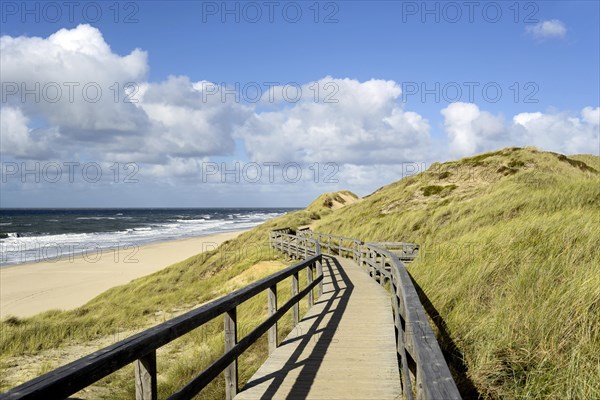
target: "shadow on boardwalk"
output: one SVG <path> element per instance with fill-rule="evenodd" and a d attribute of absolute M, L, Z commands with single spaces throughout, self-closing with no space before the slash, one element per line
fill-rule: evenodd
<path fill-rule="evenodd" d="M 249 382 L 242 390 L 246 390 L 267 381 L 272 380 L 261 399 L 270 399 L 274 397 L 289 372 L 300 369 L 298 377 L 286 396 L 289 399 L 306 398 L 322 363 L 324 355 L 334 339 L 334 335 L 338 327 L 348 303 L 354 287 L 343 268 L 335 258 L 323 256 L 323 269 L 325 278 L 329 273 L 331 285 L 324 285 L 324 292 L 322 298 L 314 304 L 323 304 L 323 312 L 303 319 L 301 321 L 314 320 L 308 331 L 297 336 L 282 342 L 281 346 L 297 341 L 301 341 L 291 356 L 286 362 L 282 369 Z M 305 361 L 298 361 L 312 341 L 316 341 L 308 358 L 303 357 Z M 327 315 L 331 317 L 326 320 Z"/>

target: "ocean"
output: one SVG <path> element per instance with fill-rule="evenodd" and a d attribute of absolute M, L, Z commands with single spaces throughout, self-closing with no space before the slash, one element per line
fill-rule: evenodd
<path fill-rule="evenodd" d="M 269 219 L 294 210 L 289 208 L 205 208 L 165 209 L 0 209 L 0 266 L 20 264 L 41 261 L 53 261 L 61 258 L 103 249 L 137 246 L 148 243 L 208 235 L 218 233 L 252 228 Z"/>

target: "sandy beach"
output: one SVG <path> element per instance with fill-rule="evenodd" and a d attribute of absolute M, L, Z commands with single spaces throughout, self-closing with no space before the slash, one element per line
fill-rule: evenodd
<path fill-rule="evenodd" d="M 117 250 L 106 250 L 85 256 L 65 257 L 59 260 L 17 265 L 0 268 L 0 319 L 13 315 L 19 317 L 29 316 L 52 309 L 71 309 L 81 306 L 96 296 L 112 287 L 128 283 L 132 280 L 152 273 L 204 251 L 212 250 L 220 244 L 241 234 L 243 230 L 200 237 L 148 244 L 133 248 L 125 248 Z"/>

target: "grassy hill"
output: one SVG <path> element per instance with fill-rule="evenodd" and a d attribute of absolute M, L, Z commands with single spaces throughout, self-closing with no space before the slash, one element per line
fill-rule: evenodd
<path fill-rule="evenodd" d="M 588 399 L 600 397 L 600 174 L 592 165 L 598 165 L 599 156 L 577 156 L 572 158 L 533 149 L 505 149 L 457 161 L 434 165 L 427 171 L 384 187 L 361 202 L 340 210 L 316 223 L 315 230 L 369 240 L 404 240 L 421 244 L 421 255 L 409 268 L 412 275 L 443 319 L 445 329 L 453 342 L 455 352 L 463 356 L 470 379 L 480 394 L 490 398 Z"/>
<path fill-rule="evenodd" d="M 285 226 L 296 227 L 312 223 L 315 230 L 367 240 L 403 240 L 421 244 L 421 254 L 408 269 L 439 316 L 434 319 L 443 345 L 457 366 L 462 358 L 467 371 L 457 369 L 463 390 L 471 385 L 485 398 L 600 398 L 600 235 L 597 230 L 600 222 L 600 157 L 587 155 L 569 156 L 528 149 L 507 149 L 432 166 L 426 171 L 391 184 L 359 201 L 349 192 L 324 194 L 307 208 L 272 220 L 213 250 L 106 292 L 74 311 L 52 311 L 27 319 L 9 318 L 1 323 L 0 360 L 0 387 L 4 389 L 94 350 L 128 334 L 160 322 L 267 275 L 289 262 L 267 247 L 268 230 Z M 158 351 L 159 396 L 170 394 L 223 352 L 222 318 L 205 326 Z M 130 398 L 133 394 L 133 368 L 127 368 L 103 380 L 79 397 Z M 266 316 L 266 295 L 245 303 L 239 312 L 241 329 L 247 332 Z M 266 341 L 260 341 L 240 359 L 240 380 L 246 380 L 267 356 Z M 223 380 L 217 380 L 203 393 L 209 398 L 223 398 Z M 286 318 L 280 335 L 284 335 L 292 322 Z M 281 303 L 290 296 L 282 287 Z"/>

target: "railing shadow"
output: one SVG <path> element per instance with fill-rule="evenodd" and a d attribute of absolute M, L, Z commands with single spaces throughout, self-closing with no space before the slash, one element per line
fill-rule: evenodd
<path fill-rule="evenodd" d="M 307 397 L 328 348 L 334 340 L 334 336 L 347 306 L 354 286 L 338 261 L 334 257 L 323 256 L 323 271 L 326 278 L 325 271 L 329 272 L 330 280 L 323 283 L 332 285 L 332 290 L 324 291 L 324 297 L 328 292 L 332 293 L 329 298 L 322 298 L 314 305 L 323 304 L 323 310 L 319 314 L 302 319 L 301 323 L 310 319 L 314 320 L 307 332 L 282 342 L 280 346 L 288 345 L 293 342 L 300 341 L 296 348 L 283 367 L 275 372 L 248 382 L 242 390 L 246 390 L 262 383 L 272 380 L 261 399 L 272 399 L 275 395 L 289 373 L 298 368 L 302 368 L 286 396 L 287 399 L 302 399 Z M 300 357 L 312 341 L 316 341 L 315 345 L 307 359 L 299 362 Z M 330 315 L 329 319 L 326 323 L 325 318 Z M 320 326 L 323 322 L 325 326 Z"/>
<path fill-rule="evenodd" d="M 464 361 L 464 356 L 448 332 L 448 328 L 443 318 L 422 289 L 409 273 L 410 278 L 422 304 L 425 310 L 437 328 L 439 337 L 439 341 L 440 347 L 448 365 L 453 373 L 456 384 L 463 399 L 478 399 L 483 398 L 475 386 L 473 381 L 468 377 L 468 367 Z"/>

